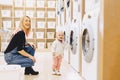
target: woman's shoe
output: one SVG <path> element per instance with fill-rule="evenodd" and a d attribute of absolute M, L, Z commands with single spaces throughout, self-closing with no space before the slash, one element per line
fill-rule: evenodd
<path fill-rule="evenodd" d="M 38 75 L 40 73 L 38 71 L 34 71 L 32 67 L 26 67 L 25 70 L 25 75 L 30 75 L 28 74 L 34 75 Z"/>

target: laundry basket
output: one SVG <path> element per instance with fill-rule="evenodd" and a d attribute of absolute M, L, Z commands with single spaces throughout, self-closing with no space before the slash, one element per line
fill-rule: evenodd
<path fill-rule="evenodd" d="M 0 65 L 0 80 L 24 80 L 24 69 L 20 67 L 22 66 L 19 65 Z"/>

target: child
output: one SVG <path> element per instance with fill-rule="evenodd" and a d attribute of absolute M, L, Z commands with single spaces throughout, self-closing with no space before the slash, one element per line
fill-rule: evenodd
<path fill-rule="evenodd" d="M 61 31 L 58 31 L 56 35 L 56 39 L 52 44 L 52 49 L 53 63 L 52 67 L 53 73 L 53 75 L 57 75 L 60 76 L 61 75 L 60 70 L 62 59 L 64 52 L 65 45 L 63 41 L 64 35 L 65 34 Z"/>

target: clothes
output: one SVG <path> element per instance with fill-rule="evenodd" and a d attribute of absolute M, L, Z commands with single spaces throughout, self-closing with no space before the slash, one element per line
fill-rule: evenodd
<path fill-rule="evenodd" d="M 62 60 L 62 56 L 60 54 L 59 56 L 53 57 L 53 64 L 52 69 L 55 70 L 59 71 L 60 69 L 61 64 Z"/>
<path fill-rule="evenodd" d="M 60 41 L 56 39 L 52 44 L 51 51 L 55 53 L 56 56 L 61 55 L 63 56 L 64 52 L 65 44 L 64 42 L 60 42 Z"/>
<path fill-rule="evenodd" d="M 4 54 L 4 57 L 7 63 L 10 64 L 17 64 L 22 66 L 20 67 L 30 67 L 34 65 L 34 64 L 33 60 L 27 57 L 23 56 L 22 55 L 18 53 L 17 48 L 14 49 L 8 53 Z M 35 50 L 30 46 L 26 46 L 24 50 L 33 56 L 34 56 L 34 54 Z"/>
<path fill-rule="evenodd" d="M 17 47 L 17 51 L 19 51 L 23 49 L 24 49 L 26 41 L 25 36 L 25 35 L 24 31 L 20 30 L 22 31 L 17 32 L 12 38 L 8 46 L 4 52 L 4 53 L 8 53 L 13 50 L 13 49 Z"/>
<path fill-rule="evenodd" d="M 61 64 L 63 55 L 64 53 L 65 43 L 63 41 L 59 41 L 57 38 L 52 44 L 51 51 L 52 49 L 52 53 L 56 54 L 53 56 L 53 62 L 52 69 L 56 71 L 59 71 L 60 69 Z"/>
<path fill-rule="evenodd" d="M 22 30 L 18 32 L 12 37 L 12 38 L 9 44 L 4 53 L 6 53 L 4 55 L 5 61 L 6 59 L 7 64 L 17 64 L 22 66 L 20 67 L 30 67 L 34 65 L 34 64 L 33 60 L 20 54 L 21 53 L 17 53 L 19 52 L 17 51 L 24 50 L 30 54 L 30 55 L 34 56 L 35 51 L 30 45 L 26 46 L 25 45 L 26 41 L 25 34 L 23 30 Z"/>

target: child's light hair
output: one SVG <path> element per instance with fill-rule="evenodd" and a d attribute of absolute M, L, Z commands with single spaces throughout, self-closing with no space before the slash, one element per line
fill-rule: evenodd
<path fill-rule="evenodd" d="M 65 33 L 61 30 L 56 32 L 56 38 L 59 34 L 63 34 Z"/>

